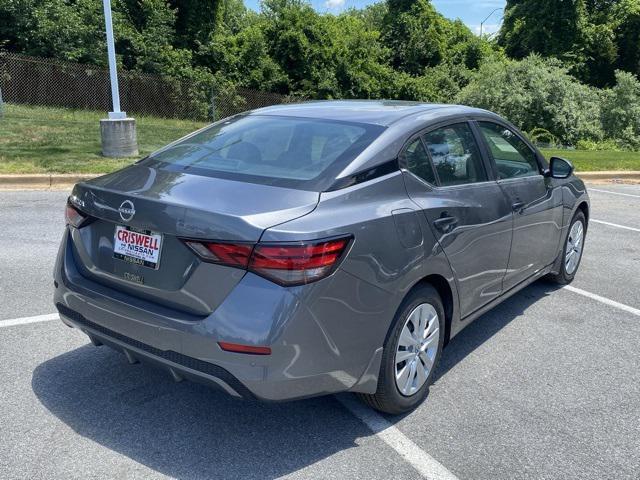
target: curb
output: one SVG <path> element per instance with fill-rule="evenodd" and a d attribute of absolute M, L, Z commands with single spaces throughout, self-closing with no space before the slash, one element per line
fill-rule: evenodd
<path fill-rule="evenodd" d="M 102 174 L 0 174 L 0 189 L 44 189 L 69 188 L 79 182 L 88 180 L 99 176 Z M 640 171 L 597 171 L 595 172 L 576 172 L 577 176 L 586 181 L 601 181 L 614 182 L 627 181 L 640 182 Z"/>
<path fill-rule="evenodd" d="M 588 181 L 594 180 L 615 182 L 620 181 L 640 181 L 640 171 L 597 171 L 593 172 L 576 172 L 576 175 L 582 179 Z"/>
<path fill-rule="evenodd" d="M 18 189 L 22 188 L 31 189 L 44 189 L 72 187 L 76 183 L 94 178 L 100 176 L 99 174 L 28 174 L 24 175 L 20 174 L 2 174 L 0 177 L 0 188 L 7 189 Z"/>

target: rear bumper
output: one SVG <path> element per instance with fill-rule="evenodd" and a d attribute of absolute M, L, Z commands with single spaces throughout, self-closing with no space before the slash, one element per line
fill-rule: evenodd
<path fill-rule="evenodd" d="M 283 288 L 250 273 L 244 277 L 213 313 L 205 317 L 197 317 L 142 300 L 83 277 L 76 267 L 69 236 L 65 233 L 54 272 L 55 284 L 54 302 L 65 324 L 83 330 L 96 344 L 105 344 L 123 352 L 130 361 L 149 361 L 167 369 L 175 379 L 185 378 L 214 385 L 234 396 L 271 401 L 281 401 L 346 391 L 372 393 L 376 390 L 383 343 L 392 314 L 392 302 L 377 289 L 346 273 L 338 271 L 329 279 L 302 288 Z M 217 341 L 271 347 L 272 355 L 249 355 L 223 351 Z"/>
<path fill-rule="evenodd" d="M 144 361 L 155 364 L 167 370 L 176 381 L 188 379 L 220 388 L 230 395 L 247 399 L 255 399 L 254 394 L 247 389 L 242 383 L 225 369 L 213 364 L 206 362 L 172 351 L 164 351 L 125 336 L 88 320 L 82 315 L 61 304 L 56 304 L 62 322 L 71 327 L 79 329 L 86 333 L 94 345 L 99 346 L 104 344 L 116 350 L 122 351 L 130 362 Z"/>

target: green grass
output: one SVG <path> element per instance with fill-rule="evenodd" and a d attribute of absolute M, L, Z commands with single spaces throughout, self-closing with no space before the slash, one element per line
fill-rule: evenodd
<path fill-rule="evenodd" d="M 201 127 L 204 123 L 191 121 L 145 117 L 136 117 L 140 156 L 135 158 L 119 159 L 108 159 L 101 156 L 99 119 L 106 117 L 106 112 L 82 111 L 57 108 L 48 108 L 8 104 L 4 107 L 4 115 L 0 120 L 0 174 L 41 173 L 107 173 L 123 167 L 151 152 L 184 135 Z"/>
<path fill-rule="evenodd" d="M 137 131 L 140 154 L 138 158 L 120 159 L 107 159 L 100 155 L 100 143 L 99 120 L 105 117 L 106 112 L 83 111 L 7 104 L 0 122 L 0 174 L 39 173 L 107 173 L 122 167 L 182 136 L 203 126 L 203 122 L 147 117 L 137 117 Z M 640 152 L 587 151 L 567 150 L 543 150 L 545 157 L 560 156 L 571 160 L 579 171 L 614 170 L 640 170 Z"/>
<path fill-rule="evenodd" d="M 595 151 L 579 150 L 561 150 L 545 149 L 541 151 L 548 160 L 553 156 L 563 157 L 571 161 L 578 172 L 595 171 L 602 171 L 631 170 L 640 171 L 640 152 Z"/>

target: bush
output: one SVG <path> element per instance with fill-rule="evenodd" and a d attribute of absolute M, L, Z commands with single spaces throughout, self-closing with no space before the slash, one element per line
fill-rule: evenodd
<path fill-rule="evenodd" d="M 582 140 L 577 142 L 576 147 L 578 150 L 597 151 L 623 151 L 624 149 L 620 148 L 619 144 L 615 140 L 611 139 L 607 139 L 602 141 Z"/>
<path fill-rule="evenodd" d="M 640 81 L 631 73 L 616 71 L 616 84 L 613 88 L 604 91 L 602 105 L 602 122 L 605 135 L 609 138 L 615 139 L 619 147 L 626 149 L 640 150 Z"/>
<path fill-rule="evenodd" d="M 557 139 L 552 133 L 547 130 L 543 128 L 537 127 L 531 131 L 526 133 L 531 141 L 537 144 L 542 144 L 552 146 L 556 146 L 558 143 Z"/>
<path fill-rule="evenodd" d="M 421 76 L 416 76 L 403 72 L 396 71 L 391 75 L 383 93 L 383 97 L 393 99 L 440 103 L 453 103 L 461 88 L 460 85 L 467 84 L 470 71 L 462 66 L 444 63 L 434 67 L 426 68 Z"/>
<path fill-rule="evenodd" d="M 473 74 L 471 82 L 457 95 L 457 102 L 490 110 L 507 118 L 524 130 L 531 131 L 538 127 L 548 130 L 562 143 L 572 145 L 583 139 L 599 141 L 604 137 L 600 122 L 600 90 L 582 84 L 569 74 L 559 61 L 554 59 L 544 59 L 536 55 L 532 55 L 521 61 L 507 60 L 491 60 L 482 65 L 478 71 Z"/>

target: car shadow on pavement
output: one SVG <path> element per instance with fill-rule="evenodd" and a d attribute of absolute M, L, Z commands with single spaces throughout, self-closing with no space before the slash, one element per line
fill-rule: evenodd
<path fill-rule="evenodd" d="M 97 348 L 87 345 L 44 362 L 35 369 L 32 378 L 32 388 L 40 402 L 53 414 L 79 434 L 169 477 L 185 479 L 222 478 L 276 478 L 299 470 L 335 454 L 357 446 L 356 439 L 371 436 L 371 431 L 330 396 L 288 403 L 272 404 L 239 400 L 206 386 L 188 382 L 175 383 L 162 371 L 144 364 L 128 366 L 124 356 L 106 347 Z"/>
<path fill-rule="evenodd" d="M 439 367 L 435 375 L 434 382 L 441 378 L 452 368 L 511 322 L 525 313 L 528 307 L 560 288 L 560 286 L 543 279 L 536 282 L 527 287 L 480 317 L 458 334 L 444 349 Z"/>
<path fill-rule="evenodd" d="M 356 439 L 371 436 L 371 431 L 339 404 L 333 396 L 279 404 L 272 404 L 237 400 L 208 387 L 189 382 L 175 383 L 162 371 L 144 364 L 128 366 L 124 356 L 106 347 L 97 348 L 87 345 L 44 362 L 35 369 L 32 378 L 32 388 L 41 403 L 58 418 L 79 434 L 168 476 L 184 479 L 199 478 L 274 478 L 294 472 L 340 452 L 357 446 Z M 510 322 L 524 313 L 528 306 L 557 289 L 549 283 L 537 282 L 480 318 L 457 336 L 444 351 L 436 381 L 449 370 Z M 387 417 L 393 424 L 405 416 Z"/>

